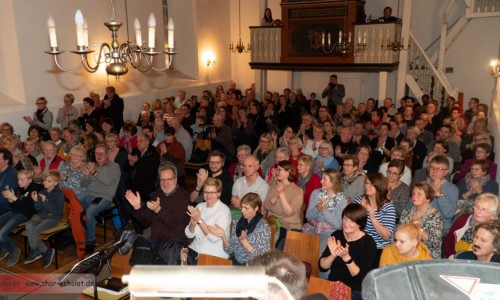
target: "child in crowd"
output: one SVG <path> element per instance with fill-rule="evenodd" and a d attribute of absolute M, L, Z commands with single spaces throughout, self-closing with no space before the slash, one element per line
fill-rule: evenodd
<path fill-rule="evenodd" d="M 426 246 L 420 240 L 420 227 L 415 224 L 401 224 L 398 228 L 395 234 L 395 242 L 389 246 L 385 247 L 382 253 L 380 261 L 380 267 L 404 262 L 422 260 L 428 260 L 432 259 L 430 252 Z"/>
<path fill-rule="evenodd" d="M 31 197 L 34 201 L 34 206 L 37 212 L 26 225 L 26 230 L 30 249 L 29 255 L 23 264 L 29 264 L 43 257 L 43 267 L 46 268 L 51 265 L 55 252 L 54 248 L 48 248 L 39 237 L 42 232 L 56 226 L 59 222 L 63 214 L 64 202 L 64 195 L 58 186 L 60 178 L 60 173 L 56 170 L 51 170 L 44 174 L 43 184 L 44 188 L 39 193 L 36 191 L 31 192 Z"/>
<path fill-rule="evenodd" d="M 206 134 L 206 129 L 208 128 L 204 125 L 205 119 L 204 117 L 198 116 L 196 119 L 195 124 L 191 125 L 190 127 L 193 134 L 193 141 L 195 141 L 199 139 L 204 139 Z"/>
<path fill-rule="evenodd" d="M 0 216 L 0 259 L 7 257 L 7 267 L 12 267 L 18 262 L 21 251 L 13 242 L 9 236 L 12 229 L 21 224 L 26 222 L 33 217 L 36 212 L 33 199 L 31 197 L 31 192 L 41 190 L 42 186 L 33 182 L 34 172 L 31 170 L 22 169 L 17 173 L 18 183 L 18 187 L 16 191 L 7 188 L 2 193 L 3 196 L 9 203 L 11 211 L 5 213 Z"/>

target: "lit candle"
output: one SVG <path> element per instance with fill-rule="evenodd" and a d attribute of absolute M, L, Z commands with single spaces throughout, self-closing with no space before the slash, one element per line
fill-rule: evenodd
<path fill-rule="evenodd" d="M 365 31 L 363 34 L 363 44 L 366 44 L 367 40 L 367 34 Z"/>
<path fill-rule="evenodd" d="M 362 39 L 361 38 L 361 32 L 358 32 L 357 37 L 357 43 L 360 44 L 361 44 Z"/>
<path fill-rule="evenodd" d="M 83 16 L 80 10 L 77 10 L 76 14 L 75 15 L 76 30 L 77 34 L 77 46 L 84 46 L 83 27 L 84 21 Z"/>
<path fill-rule="evenodd" d="M 136 38 L 136 44 L 140 47 L 142 47 L 142 39 L 141 28 L 139 20 L 136 17 L 134 21 L 134 26 Z"/>
<path fill-rule="evenodd" d="M 348 37 L 348 43 L 351 43 L 352 36 L 352 32 L 350 31 L 349 30 Z"/>
<path fill-rule="evenodd" d="M 50 47 L 54 48 L 57 47 L 57 41 L 55 24 L 54 19 L 53 20 L 52 16 L 49 16 L 47 23 L 48 29 L 49 31 Z"/>
<path fill-rule="evenodd" d="M 331 35 L 332 34 L 328 33 L 328 45 L 331 45 Z"/>
<path fill-rule="evenodd" d="M 172 49 L 173 47 L 174 49 L 174 23 L 172 18 L 171 17 L 168 19 L 167 28 L 168 35 L 167 37 L 168 47 Z"/>
<path fill-rule="evenodd" d="M 325 34 L 326 33 L 322 32 L 322 36 L 321 43 L 323 46 L 325 43 Z"/>
<path fill-rule="evenodd" d="M 84 19 L 83 28 L 83 32 L 84 46 L 87 47 L 88 47 L 89 42 L 88 33 L 88 25 L 86 19 Z"/>
<path fill-rule="evenodd" d="M 339 34 L 339 42 L 338 40 L 339 44 L 342 43 L 342 32 L 340 29 Z"/>
<path fill-rule="evenodd" d="M 149 32 L 148 41 L 148 48 L 154 48 L 155 46 L 155 31 L 156 21 L 153 13 L 150 13 L 148 21 Z"/>

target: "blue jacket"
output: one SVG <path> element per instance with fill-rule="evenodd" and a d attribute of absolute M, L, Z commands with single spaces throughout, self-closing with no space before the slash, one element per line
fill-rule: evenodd
<path fill-rule="evenodd" d="M 63 192 L 60 189 L 58 184 L 53 190 L 49 192 L 44 187 L 39 193 L 38 198 L 35 202 L 35 208 L 37 211 L 39 216 L 46 219 L 53 219 L 58 221 L 63 217 L 64 202 L 65 200 Z M 46 200 L 42 201 L 40 194 L 46 195 Z"/>

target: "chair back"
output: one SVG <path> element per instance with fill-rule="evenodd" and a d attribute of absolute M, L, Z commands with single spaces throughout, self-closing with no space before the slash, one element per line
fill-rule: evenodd
<path fill-rule="evenodd" d="M 301 260 L 310 264 L 312 269 L 311 275 L 318 277 L 319 275 L 319 269 L 318 265 L 319 257 L 319 251 L 320 237 L 316 235 L 309 234 L 298 232 L 292 231 L 288 231 L 287 234 L 283 251 L 289 253 L 296 255 Z"/>
<path fill-rule="evenodd" d="M 318 293 L 323 295 L 330 300 L 351 300 L 351 291 L 350 287 L 339 281 L 332 282 L 328 280 L 318 278 L 312 276 L 309 281 L 307 295 L 315 294 Z"/>
<path fill-rule="evenodd" d="M 204 254 L 199 254 L 198 257 L 197 265 L 214 266 L 223 266 L 227 265 L 229 266 L 233 265 L 231 260 L 222 258 L 215 256 Z"/>

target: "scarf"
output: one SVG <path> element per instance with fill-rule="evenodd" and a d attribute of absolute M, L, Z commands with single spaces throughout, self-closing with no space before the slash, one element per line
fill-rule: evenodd
<path fill-rule="evenodd" d="M 257 225 L 262 218 L 262 214 L 258 211 L 255 216 L 254 216 L 249 223 L 246 218 L 242 217 L 238 220 L 238 222 L 236 228 L 236 234 L 238 237 L 242 234 L 240 233 L 244 230 L 247 230 L 247 235 L 251 234 L 255 229 Z"/>
<path fill-rule="evenodd" d="M 328 197 L 327 191 L 326 190 L 322 188 L 319 192 L 319 199 L 327 199 L 327 210 L 329 211 L 333 210 L 336 206 L 342 199 L 344 195 L 343 196 L 343 192 L 337 192 L 332 195 L 332 197 Z"/>
<path fill-rule="evenodd" d="M 299 181 L 297 182 L 297 186 L 298 186 L 303 189 L 304 193 L 305 191 L 307 182 L 308 183 L 312 176 L 312 171 L 311 171 L 304 177 L 303 178 L 300 174 L 299 177 Z"/>
<path fill-rule="evenodd" d="M 36 110 L 35 115 L 38 120 L 39 121 L 45 124 L 44 119 L 43 121 L 43 116 L 45 112 L 46 108 L 42 109 L 37 109 L 37 112 Z"/>
<path fill-rule="evenodd" d="M 358 177 L 362 175 L 363 174 L 357 171 L 356 172 L 352 177 L 353 178 L 348 179 L 346 176 L 342 176 L 342 182 L 344 189 L 344 190 L 354 182 Z"/>

